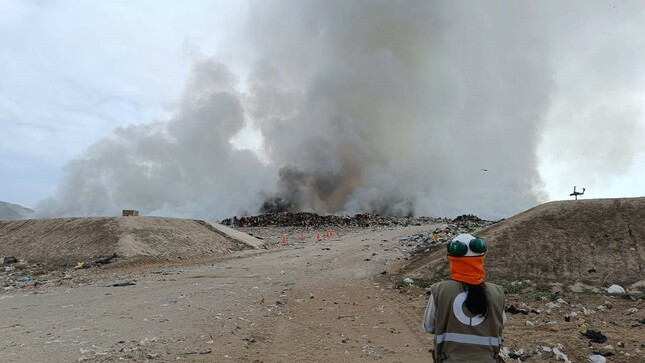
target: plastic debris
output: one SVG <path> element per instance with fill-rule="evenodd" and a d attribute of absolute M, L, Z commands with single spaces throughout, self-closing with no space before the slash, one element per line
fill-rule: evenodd
<path fill-rule="evenodd" d="M 607 341 L 607 337 L 600 332 L 602 331 L 595 331 L 590 329 L 586 329 L 586 330 L 587 331 L 583 332 L 583 335 L 589 338 L 592 342 L 597 343 L 604 343 Z"/>
<path fill-rule="evenodd" d="M 596 354 L 590 356 L 588 361 L 590 362 L 588 363 L 604 363 L 606 362 L 606 358 L 604 356 Z"/>
<path fill-rule="evenodd" d="M 518 309 L 515 305 L 511 305 L 505 308 L 505 312 L 511 313 L 512 314 L 516 314 L 520 313 L 524 315 L 528 315 L 529 313 L 530 312 L 524 309 Z"/>
<path fill-rule="evenodd" d="M 612 284 L 607 290 L 608 293 L 619 294 L 623 294 L 625 293 L 625 289 L 621 286 L 620 285 Z"/>
<path fill-rule="evenodd" d="M 553 352 L 555 356 L 556 360 L 562 360 L 566 362 L 570 362 L 570 361 L 567 356 L 560 348 L 553 348 Z"/>
<path fill-rule="evenodd" d="M 3 262 L 2 262 L 4 265 L 16 263 L 17 261 L 17 259 L 13 256 L 4 256 L 3 258 Z"/>
<path fill-rule="evenodd" d="M 125 281 L 127 282 L 117 283 L 113 284 L 108 287 L 122 287 L 136 285 L 136 283 L 131 281 Z"/>

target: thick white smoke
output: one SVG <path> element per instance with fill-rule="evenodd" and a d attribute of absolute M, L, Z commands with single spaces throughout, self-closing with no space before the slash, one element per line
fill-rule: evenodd
<path fill-rule="evenodd" d="M 500 216 L 536 203 L 534 185 L 539 184 L 535 153 L 539 125 L 547 107 L 550 86 L 546 42 L 533 23 L 539 20 L 530 7 L 514 4 L 477 6 L 419 2 L 320 2 L 295 3 L 276 11 L 273 3 L 256 7 L 253 19 L 260 19 L 253 36 L 262 56 L 260 68 L 271 72 L 250 80 L 260 104 L 286 101 L 277 114 L 261 107 L 253 114 L 265 137 L 269 155 L 283 170 L 278 205 L 295 198 L 297 207 L 326 211 L 374 211 L 403 214 L 414 211 L 425 214 L 474 212 Z M 294 88 L 301 91 L 300 97 L 292 97 Z"/>
<path fill-rule="evenodd" d="M 529 2 L 323 1 L 258 2 L 251 7 L 246 47 L 254 50 L 255 61 L 242 93 L 235 76 L 223 65 L 208 59 L 197 60 L 178 109 L 171 120 L 118 129 L 67 166 L 67 175 L 57 194 L 36 207 L 44 215 L 113 214 L 126 207 L 148 213 L 217 218 L 238 213 L 283 210 L 308 210 L 323 213 L 349 213 L 369 211 L 392 214 L 453 215 L 472 212 L 488 218 L 505 217 L 537 203 L 541 197 L 536 151 L 543 122 L 550 110 L 554 85 L 553 43 L 551 13 Z M 251 151 L 234 150 L 230 141 L 246 123 L 255 124 L 264 139 L 266 165 Z"/>
<path fill-rule="evenodd" d="M 40 203 L 37 208 L 42 215 L 115 215 L 122 209 L 138 209 L 144 213 L 213 217 L 232 211 L 257 211 L 263 186 L 271 180 L 266 169 L 252 152 L 245 150 L 232 150 L 229 140 L 244 126 L 244 113 L 240 94 L 235 90 L 236 78 L 225 66 L 206 59 L 197 60 L 175 116 L 166 122 L 157 122 L 116 129 L 112 136 L 96 143 L 85 153 L 68 164 L 66 179 L 55 196 Z"/>

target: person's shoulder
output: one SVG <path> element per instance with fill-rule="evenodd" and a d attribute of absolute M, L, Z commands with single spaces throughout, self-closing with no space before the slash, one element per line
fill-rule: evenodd
<path fill-rule="evenodd" d="M 458 282 L 453 280 L 445 280 L 443 281 L 442 281 L 435 283 L 430 287 L 431 291 L 437 290 L 438 289 L 445 288 L 456 285 L 460 285 L 461 283 Z"/>

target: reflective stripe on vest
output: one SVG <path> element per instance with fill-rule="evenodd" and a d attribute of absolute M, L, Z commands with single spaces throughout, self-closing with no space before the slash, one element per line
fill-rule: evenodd
<path fill-rule="evenodd" d="M 490 346 L 499 346 L 501 340 L 499 337 L 483 336 L 472 335 L 468 334 L 454 333 L 444 333 L 436 336 L 436 343 L 439 344 L 443 343 L 445 341 L 467 344 L 481 345 Z"/>

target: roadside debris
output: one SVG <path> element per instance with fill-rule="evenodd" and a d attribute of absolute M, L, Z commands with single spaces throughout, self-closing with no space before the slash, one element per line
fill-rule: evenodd
<path fill-rule="evenodd" d="M 606 362 L 606 358 L 604 356 L 595 354 L 589 357 L 589 363 L 604 363 Z"/>
<path fill-rule="evenodd" d="M 601 344 L 606 342 L 607 341 L 607 337 L 600 331 L 596 331 L 589 329 L 585 329 L 585 330 L 582 334 L 590 339 L 590 341 L 595 343 L 599 343 Z"/>
<path fill-rule="evenodd" d="M 3 259 L 3 265 L 13 264 L 14 263 L 18 262 L 16 258 L 13 256 L 4 256 Z"/>
<path fill-rule="evenodd" d="M 127 282 L 117 283 L 107 286 L 110 287 L 123 287 L 137 285 L 135 282 L 129 281 L 125 281 Z"/>
<path fill-rule="evenodd" d="M 608 293 L 615 294 L 623 294 L 625 293 L 625 289 L 621 286 L 620 285 L 612 284 L 607 290 Z"/>

